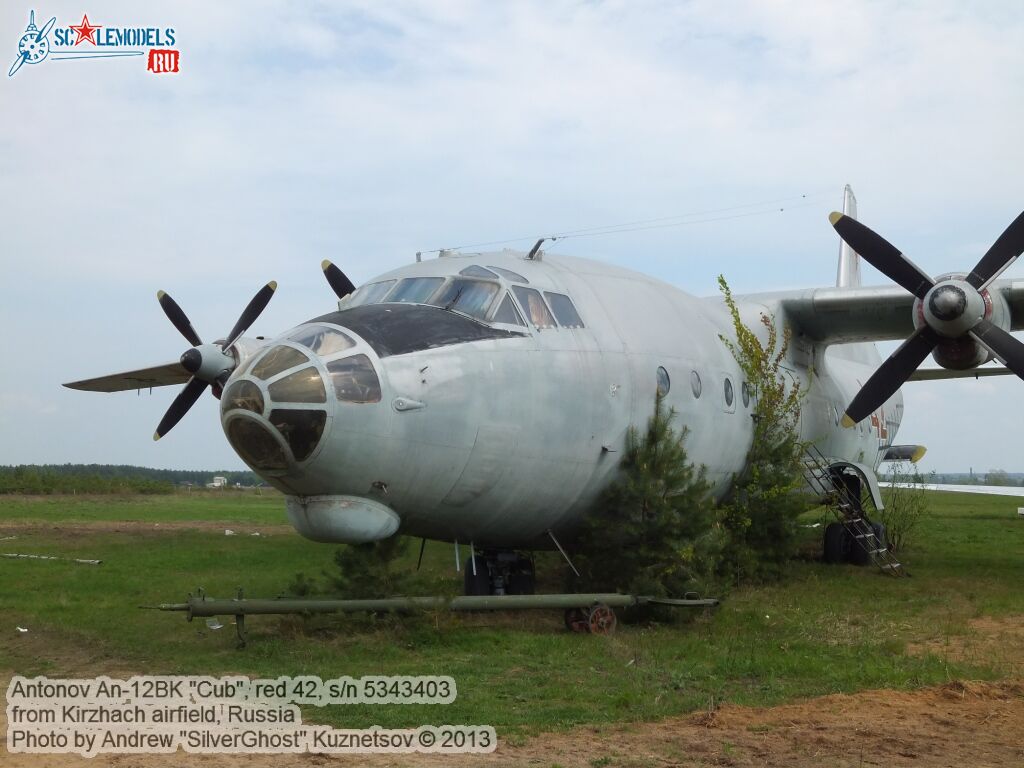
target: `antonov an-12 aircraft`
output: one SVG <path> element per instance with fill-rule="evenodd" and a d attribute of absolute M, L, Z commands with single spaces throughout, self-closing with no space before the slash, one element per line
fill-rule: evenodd
<path fill-rule="evenodd" d="M 705 466 L 716 498 L 723 497 L 743 468 L 752 437 L 751 391 L 721 336 L 735 338 L 732 322 L 721 298 L 698 298 L 648 276 L 600 262 L 545 253 L 540 242 L 529 252 L 447 253 L 378 276 L 358 288 L 330 261 L 322 265 L 339 307 L 267 340 L 242 337 L 277 289 L 273 281 L 259 291 L 225 339 L 204 343 L 176 302 L 161 291 L 158 302 L 191 347 L 175 363 L 66 384 L 75 389 L 107 392 L 186 383 L 156 430 L 155 439 L 165 436 L 209 386 L 220 399 L 221 424 L 230 444 L 247 465 L 286 496 L 288 518 L 301 535 L 320 542 L 369 542 L 399 534 L 465 544 L 478 554 L 471 571 L 509 580 L 524 551 L 559 548 L 618 472 L 628 427 L 647 423 L 659 390 L 688 430 L 689 459 Z M 847 186 L 843 211 L 829 217 L 841 239 L 836 286 L 737 297 L 742 318 L 754 330 L 765 312 L 793 331 L 784 373 L 805 392 L 800 420 L 801 439 L 813 442 L 831 465 L 853 467 L 875 488 L 874 470 L 885 459 L 913 458 L 924 449 L 893 444 L 904 412 L 900 386 L 908 380 L 1014 373 L 1024 379 L 1024 346 L 1007 332 L 1024 328 L 1024 281 L 995 280 L 1024 250 L 1024 213 L 1016 219 L 968 274 L 952 273 L 932 279 L 884 239 L 856 220 L 855 199 Z M 897 283 L 898 287 L 861 287 L 860 256 Z M 907 339 L 884 363 L 874 341 Z M 916 371 L 930 353 L 941 368 Z M 1004 366 L 978 368 L 994 358 Z"/>

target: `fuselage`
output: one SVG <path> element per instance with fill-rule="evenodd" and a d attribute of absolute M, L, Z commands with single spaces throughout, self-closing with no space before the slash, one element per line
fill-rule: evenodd
<path fill-rule="evenodd" d="M 617 475 L 629 427 L 642 427 L 652 414 L 659 385 L 676 416 L 675 427 L 686 429 L 688 459 L 704 467 L 715 497 L 722 498 L 743 468 L 752 437 L 751 405 L 742 372 L 721 337 L 735 338 L 731 319 L 720 298 L 700 299 L 653 278 L 595 261 L 548 255 L 533 260 L 518 252 L 452 255 L 417 263 L 372 279 L 335 311 L 304 324 L 265 345 L 235 370 L 222 398 L 222 421 L 231 444 L 254 470 L 289 496 L 289 514 L 302 534 L 321 541 L 368 540 L 395 529 L 409 535 L 501 548 L 549 547 L 548 531 L 570 533 Z M 873 345 L 815 346 L 795 337 L 790 346 L 784 374 L 804 391 L 800 433 L 828 456 L 877 466 L 881 447 L 892 443 L 902 415 L 902 399 L 898 393 L 871 419 L 847 431 L 838 424 L 845 405 L 880 362 Z M 746 325 L 759 329 L 762 312 L 785 324 L 775 304 L 737 298 Z"/>

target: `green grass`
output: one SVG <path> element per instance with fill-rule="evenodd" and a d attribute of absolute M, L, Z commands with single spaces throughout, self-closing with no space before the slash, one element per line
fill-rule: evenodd
<path fill-rule="evenodd" d="M 897 581 L 871 570 L 798 561 L 786 583 L 733 591 L 712 618 L 656 627 L 623 627 L 611 638 L 567 634 L 557 613 L 385 617 L 249 618 L 250 646 L 235 651 L 232 625 L 212 632 L 200 618 L 189 625 L 181 615 L 138 610 L 139 605 L 181 601 L 197 585 L 213 596 L 232 596 L 240 584 L 250 596 L 278 595 L 298 570 L 314 576 L 329 566 L 335 549 L 288 534 L 227 537 L 217 530 L 62 533 L 60 521 L 105 520 L 216 520 L 248 522 L 244 530 L 284 521 L 283 498 L 232 494 L 98 499 L 63 497 L 40 499 L 0 498 L 0 523 L 42 523 L 37 529 L 10 529 L 19 539 L 0 544 L 0 550 L 104 559 L 99 568 L 56 561 L 0 560 L 0 637 L 20 623 L 31 631 L 0 643 L 0 652 L 14 656 L 0 664 L 24 674 L 61 674 L 67 663 L 66 649 L 142 673 L 283 675 L 450 674 L 459 686 L 458 700 L 450 706 L 334 707 L 307 713 L 310 718 L 335 725 L 404 727 L 428 723 L 489 723 L 504 737 L 585 723 L 647 720 L 721 703 L 770 704 L 801 697 L 879 687 L 910 688 L 957 678 L 995 679 L 1009 672 L 993 662 L 950 663 L 936 656 L 907 654 L 906 644 L 965 634 L 971 618 L 1024 613 L 1024 521 L 1017 520 L 1015 498 L 931 493 L 931 513 L 905 558 L 914 577 Z M 446 593 L 459 589 L 450 545 L 428 544 L 425 566 L 429 588 Z M 552 570 L 558 561 L 546 556 L 543 561 Z"/>

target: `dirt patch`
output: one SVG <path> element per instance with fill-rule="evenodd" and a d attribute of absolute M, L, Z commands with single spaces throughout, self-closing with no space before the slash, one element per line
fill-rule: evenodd
<path fill-rule="evenodd" d="M 158 536 L 191 530 L 212 532 L 224 535 L 224 530 L 231 530 L 237 535 L 251 535 L 256 532 L 262 535 L 297 535 L 289 524 L 256 525 L 234 521 L 219 521 L 209 520 L 154 522 L 143 521 L 96 520 L 92 521 L 65 521 L 50 523 L 41 523 L 34 521 L 0 521 L 0 539 L 10 535 L 18 538 L 0 542 L 0 548 L 13 546 L 19 539 L 35 534 L 44 534 L 61 538 L 77 537 L 90 534 L 121 533 L 143 536 Z"/>
<path fill-rule="evenodd" d="M 968 631 L 963 634 L 953 634 L 931 639 L 921 643 L 909 644 L 907 648 L 909 653 L 921 655 L 932 654 L 949 661 L 995 667 L 1010 677 L 1024 677 L 1024 615 L 1012 615 L 998 618 L 988 617 L 979 617 L 968 622 Z"/>

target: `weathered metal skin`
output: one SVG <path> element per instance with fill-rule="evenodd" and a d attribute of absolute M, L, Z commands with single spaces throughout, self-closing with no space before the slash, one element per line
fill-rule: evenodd
<path fill-rule="evenodd" d="M 511 333 L 382 357 L 344 322 L 345 311 L 322 318 L 347 334 L 356 346 L 325 358 L 309 355 L 326 384 L 326 403 L 299 406 L 327 411 L 322 436 L 307 458 L 297 462 L 268 419 L 272 406 L 262 381 L 267 402 L 263 414 L 229 408 L 221 413 L 226 433 L 232 419 L 243 418 L 266 425 L 286 455 L 286 465 L 273 470 L 250 467 L 291 496 L 343 496 L 365 498 L 395 511 L 403 534 L 500 548 L 551 547 L 548 531 L 569 533 L 616 475 L 629 426 L 643 426 L 653 411 L 659 366 L 667 371 L 671 384 L 665 402 L 677 411 L 677 426 L 686 428 L 689 459 L 705 467 L 716 498 L 722 498 L 744 465 L 752 434 L 751 405 L 745 402 L 742 372 L 720 337 L 734 338 L 733 324 L 720 299 L 700 299 L 652 278 L 602 263 L 550 255 L 531 261 L 521 253 L 507 252 L 450 256 L 407 266 L 369 282 L 414 276 L 453 276 L 471 264 L 508 268 L 528 278 L 531 287 L 571 297 L 586 327 L 577 329 L 498 326 Z M 805 392 L 800 432 L 828 455 L 877 466 L 880 446 L 892 443 L 902 415 L 902 399 L 898 392 L 873 420 L 848 431 L 838 427 L 839 414 L 880 361 L 872 344 L 825 346 L 794 338 L 785 374 Z M 342 402 L 333 396 L 326 361 L 365 353 L 380 380 L 379 402 Z M 738 298 L 747 326 L 761 328 L 760 313 L 774 315 L 781 329 L 787 320 L 780 304 L 764 297 Z M 238 367 L 228 384 L 249 377 L 249 362 Z M 325 517 L 322 530 L 310 536 L 319 540 L 336 527 Z M 317 525 L 315 515 L 306 515 L 304 535 Z M 271 341 L 268 346 L 302 347 L 292 342 Z"/>

